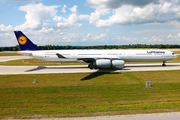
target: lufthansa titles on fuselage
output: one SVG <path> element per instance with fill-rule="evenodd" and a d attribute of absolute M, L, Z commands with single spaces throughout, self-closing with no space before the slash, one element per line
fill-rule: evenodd
<path fill-rule="evenodd" d="M 148 54 L 153 54 L 151 53 L 158 54 L 165 54 L 165 51 L 147 51 Z"/>

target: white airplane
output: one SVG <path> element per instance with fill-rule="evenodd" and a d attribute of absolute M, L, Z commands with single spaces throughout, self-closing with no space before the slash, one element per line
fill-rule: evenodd
<path fill-rule="evenodd" d="M 163 62 L 162 66 L 166 66 L 165 62 L 176 58 L 178 56 L 177 55 L 170 51 L 164 50 L 42 50 L 35 45 L 20 31 L 14 31 L 16 37 L 20 47 L 22 51 L 18 51 L 18 53 L 26 55 L 45 61 L 57 62 L 61 63 L 78 62 L 89 63 L 88 67 L 91 69 L 103 69 L 112 68 L 119 69 L 124 67 L 124 63 L 127 62 L 157 62 L 161 61 Z"/>

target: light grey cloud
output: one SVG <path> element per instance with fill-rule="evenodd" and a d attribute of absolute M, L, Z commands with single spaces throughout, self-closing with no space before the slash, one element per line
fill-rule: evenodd
<path fill-rule="evenodd" d="M 116 9 L 124 5 L 130 5 L 134 6 L 143 7 L 147 5 L 152 3 L 153 4 L 159 4 L 159 0 L 86 0 L 85 4 L 92 7 L 97 8 L 103 8 L 112 9 Z"/>
<path fill-rule="evenodd" d="M 62 12 L 65 13 L 66 13 L 65 7 L 66 8 L 68 6 L 64 5 L 62 9 Z"/>
<path fill-rule="evenodd" d="M 34 29 L 38 30 L 43 28 L 42 27 L 46 24 L 44 24 L 44 20 L 47 20 L 44 18 L 49 17 L 54 17 L 56 14 L 58 10 L 56 10 L 56 8 L 60 7 L 56 5 L 52 6 L 46 6 L 41 3 L 37 4 L 36 4 L 30 3 L 32 4 L 28 4 L 24 6 L 20 6 L 19 9 L 20 11 L 24 11 L 28 14 L 25 15 L 26 21 L 25 23 L 19 26 L 16 26 L 15 29 Z"/>
<path fill-rule="evenodd" d="M 56 22 L 56 26 L 53 27 L 56 29 L 68 29 L 72 27 L 81 27 L 82 25 L 81 21 L 84 20 L 89 20 L 89 15 L 87 15 L 79 14 L 77 8 L 79 7 L 75 5 L 71 8 L 68 9 L 73 13 L 69 14 L 68 18 L 63 17 L 61 16 L 57 16 L 57 15 L 53 17 L 53 21 Z"/>
<path fill-rule="evenodd" d="M 139 3 L 133 4 L 122 4 L 116 7 L 112 7 L 112 5 L 109 3 L 112 3 L 116 0 L 101 0 L 97 1 L 93 0 L 89 0 L 87 1 L 91 1 L 91 3 L 97 4 L 95 12 L 91 13 L 90 20 L 90 24 L 96 25 L 96 27 L 107 27 L 115 25 L 119 25 L 120 26 L 124 25 L 141 24 L 151 24 L 155 23 L 155 24 L 159 23 L 162 24 L 173 21 L 177 21 L 177 23 L 180 22 L 180 6 L 179 4 L 180 2 L 176 0 L 160 0 L 157 2 L 156 2 L 152 0 L 151 1 L 147 0 L 146 4 L 140 3 L 143 5 L 138 4 Z M 112 15 L 103 19 L 101 19 L 102 16 L 107 15 L 110 13 L 112 13 Z M 135 0 L 128 0 L 126 1 L 130 3 Z M 145 5 L 147 6 L 141 7 L 139 6 Z M 154 4 L 149 4 L 152 3 Z"/>

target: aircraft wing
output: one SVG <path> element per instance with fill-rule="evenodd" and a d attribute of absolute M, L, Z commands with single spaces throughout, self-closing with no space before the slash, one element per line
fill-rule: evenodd
<path fill-rule="evenodd" d="M 66 58 L 64 56 L 58 53 L 55 54 L 59 57 L 57 58 Z"/>
<path fill-rule="evenodd" d="M 77 57 L 77 60 L 81 60 L 85 62 L 89 63 L 98 59 L 112 59 L 110 60 L 118 59 L 122 59 L 120 57 L 116 56 L 91 56 L 93 55 L 89 56 L 81 57 L 83 56 L 79 57 Z M 65 60 L 66 57 L 58 53 L 55 54 L 59 57 L 57 58 L 64 58 Z"/>
<path fill-rule="evenodd" d="M 77 60 L 83 60 L 84 62 L 88 62 L 88 63 L 98 59 L 113 59 L 111 60 L 116 59 L 122 59 L 119 57 L 114 56 L 110 57 L 102 57 L 104 56 L 100 57 L 90 57 L 92 56 L 89 57 L 85 56 L 87 57 L 82 58 L 84 57 L 80 58 L 77 58 Z"/>

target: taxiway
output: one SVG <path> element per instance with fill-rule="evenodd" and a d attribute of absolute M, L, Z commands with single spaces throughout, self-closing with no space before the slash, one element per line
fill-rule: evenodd
<path fill-rule="evenodd" d="M 156 63 L 152 64 L 125 64 L 125 67 L 122 69 L 109 69 L 93 70 L 89 70 L 91 69 L 87 68 L 87 65 L 70 65 L 52 66 L 0 66 L 0 73 L 1 75 L 14 74 L 39 74 L 56 73 L 74 73 L 91 72 L 115 72 L 132 71 L 147 71 L 164 70 L 180 70 L 180 63 L 167 63 L 167 66 L 161 66 L 161 63 Z"/>
<path fill-rule="evenodd" d="M 91 117 L 71 118 L 62 118 L 56 120 L 171 120 L 169 119 L 174 120 L 179 120 L 180 116 L 180 112 L 171 112 L 169 113 L 158 113 L 144 114 L 128 115 L 123 115 L 107 116 Z"/>
<path fill-rule="evenodd" d="M 153 63 L 151 64 L 125 64 L 125 67 L 122 69 L 109 69 L 93 70 L 89 70 L 91 69 L 87 68 L 87 65 L 68 65 L 50 66 L 0 66 L 0 75 L 15 74 L 39 74 L 56 73 L 73 73 L 90 72 L 110 72 L 114 71 L 115 72 L 132 71 L 147 71 L 164 70 L 180 70 L 180 63 L 166 63 L 167 66 L 162 66 L 161 63 Z M 2 56 L 4 57 L 0 57 L 0 62 L 2 62 L 11 60 L 24 59 L 28 59 L 32 57 L 26 56 Z"/>
<path fill-rule="evenodd" d="M 25 56 L 1 56 L 0 58 L 0 62 L 3 62 L 13 60 L 26 59 L 32 58 L 33 57 Z"/>

